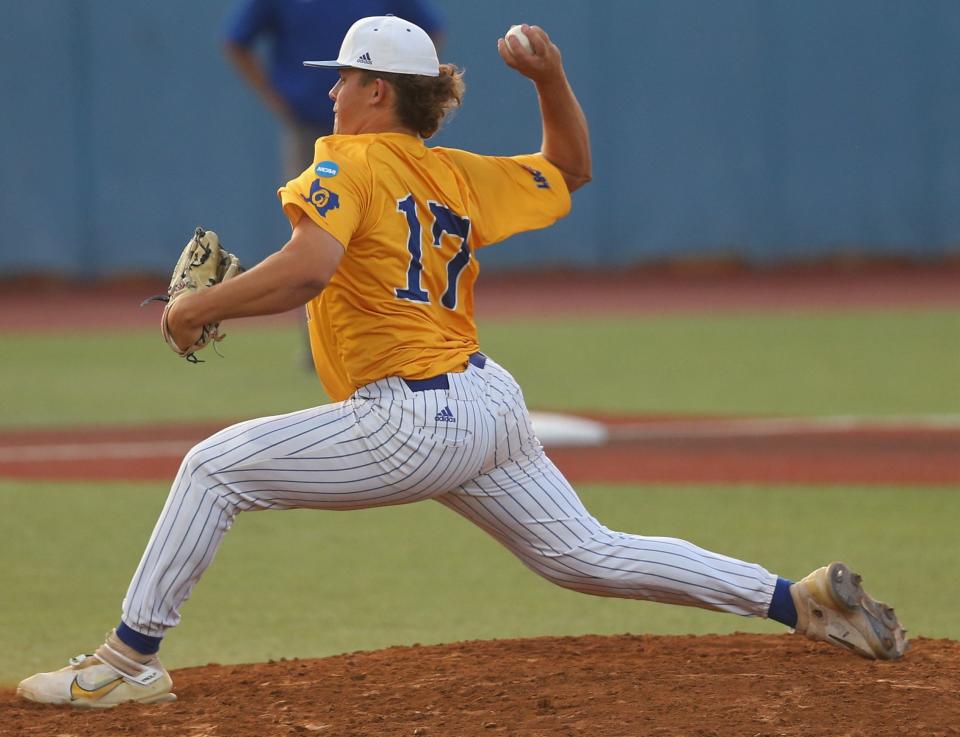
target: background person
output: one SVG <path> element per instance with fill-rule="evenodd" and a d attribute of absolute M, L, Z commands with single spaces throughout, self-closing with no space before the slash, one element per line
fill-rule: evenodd
<path fill-rule="evenodd" d="M 278 119 L 282 127 L 281 146 L 283 182 L 295 179 L 312 160 L 315 140 L 332 132 L 333 114 L 327 95 L 337 80 L 335 71 L 304 68 L 303 60 L 331 58 L 336 55 L 347 29 L 359 18 L 392 14 L 406 19 L 425 29 L 437 45 L 441 41 L 445 20 L 440 9 L 428 0 L 242 0 L 224 22 L 224 51 L 237 71 Z"/>

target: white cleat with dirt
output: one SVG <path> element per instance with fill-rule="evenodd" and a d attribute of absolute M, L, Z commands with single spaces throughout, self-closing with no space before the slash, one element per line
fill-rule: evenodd
<path fill-rule="evenodd" d="M 173 701 L 177 698 L 172 692 L 172 679 L 157 659 L 131 673 L 122 673 L 93 655 L 80 655 L 70 660 L 70 665 L 57 671 L 36 674 L 22 681 L 17 688 L 18 696 L 39 703 L 66 705 L 81 708 L 109 708 L 128 702 L 151 704 Z"/>
<path fill-rule="evenodd" d="M 812 640 L 829 642 L 845 648 L 865 658 L 894 660 L 902 657 L 908 648 L 906 633 L 891 607 L 870 597 L 861 587 L 861 575 L 851 572 L 844 563 L 836 562 L 813 572 L 800 581 L 792 585 L 790 591 L 799 616 L 796 631 Z"/>

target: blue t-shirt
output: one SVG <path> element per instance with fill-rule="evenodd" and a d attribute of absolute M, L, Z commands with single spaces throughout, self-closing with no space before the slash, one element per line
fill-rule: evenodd
<path fill-rule="evenodd" d="M 269 41 L 269 73 L 271 84 L 303 122 L 331 129 L 333 124 L 332 103 L 327 94 L 337 80 L 336 70 L 303 67 L 303 60 L 332 60 L 337 58 L 344 35 L 355 21 L 364 17 L 392 14 L 419 25 L 429 34 L 434 35 L 442 30 L 444 21 L 439 11 L 427 2 L 415 0 L 244 0 L 226 20 L 225 37 L 230 42 L 249 48 L 263 38 Z"/>

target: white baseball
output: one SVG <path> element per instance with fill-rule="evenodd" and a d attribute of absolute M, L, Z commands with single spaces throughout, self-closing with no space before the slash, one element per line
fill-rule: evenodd
<path fill-rule="evenodd" d="M 529 39 L 522 30 L 520 25 L 514 25 L 505 33 L 505 39 L 512 37 L 517 39 L 524 50 L 528 53 L 533 53 L 533 49 Z"/>

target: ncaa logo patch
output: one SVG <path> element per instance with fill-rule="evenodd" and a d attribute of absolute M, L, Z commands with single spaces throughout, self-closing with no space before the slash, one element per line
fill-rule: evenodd
<path fill-rule="evenodd" d="M 336 176 L 339 172 L 339 165 L 332 161 L 326 160 L 318 163 L 314 168 L 315 173 L 320 177 L 330 178 Z"/>
<path fill-rule="evenodd" d="M 320 180 L 316 179 L 311 186 L 309 196 L 302 196 L 303 199 L 313 205 L 317 211 L 319 215 L 325 218 L 327 211 L 339 209 L 339 198 L 338 194 L 327 188 L 322 186 Z"/>

